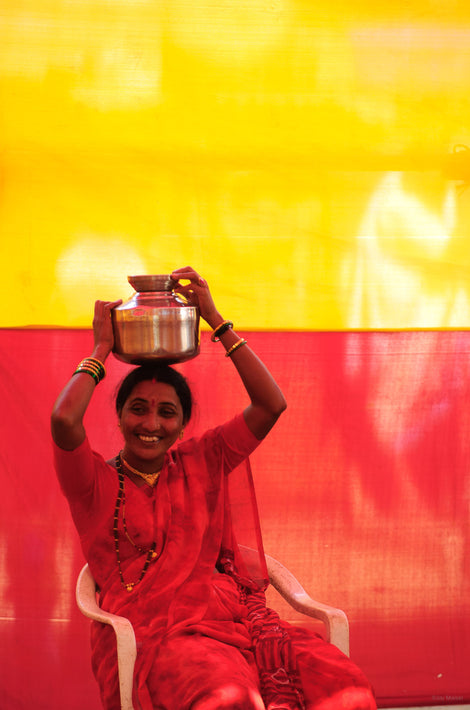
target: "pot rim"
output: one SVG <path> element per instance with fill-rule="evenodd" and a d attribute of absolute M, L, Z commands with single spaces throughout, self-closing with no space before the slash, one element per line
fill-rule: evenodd
<path fill-rule="evenodd" d="M 134 288 L 136 292 L 157 291 L 172 291 L 178 282 L 168 274 L 161 275 L 143 275 L 133 275 L 127 277 L 129 284 Z"/>

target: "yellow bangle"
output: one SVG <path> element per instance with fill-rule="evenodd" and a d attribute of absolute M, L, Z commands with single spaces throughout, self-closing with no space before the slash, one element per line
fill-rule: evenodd
<path fill-rule="evenodd" d="M 229 357 L 238 349 L 244 345 L 247 344 L 247 340 L 241 337 L 238 341 L 233 344 L 229 350 L 225 353 L 225 357 Z"/>

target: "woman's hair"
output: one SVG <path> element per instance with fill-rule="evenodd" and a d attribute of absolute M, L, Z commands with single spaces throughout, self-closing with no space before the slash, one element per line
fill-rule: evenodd
<path fill-rule="evenodd" d="M 122 381 L 117 392 L 115 404 L 118 415 L 120 415 L 123 407 L 135 386 L 141 382 L 154 380 L 169 385 L 173 387 L 181 403 L 183 414 L 183 420 L 186 425 L 191 416 L 193 402 L 191 390 L 185 377 L 179 372 L 167 365 L 149 363 L 132 370 Z"/>

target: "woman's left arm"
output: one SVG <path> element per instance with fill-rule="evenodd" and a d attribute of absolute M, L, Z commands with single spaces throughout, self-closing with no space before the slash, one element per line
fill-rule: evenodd
<path fill-rule="evenodd" d="M 254 352 L 232 328 L 222 329 L 218 338 L 225 348 L 226 352 L 230 352 L 230 357 L 239 374 L 250 399 L 250 404 L 244 411 L 244 415 L 247 425 L 257 439 L 261 439 L 265 437 L 287 406 L 284 396 L 278 385 L 265 365 Z M 225 322 L 214 303 L 207 282 L 189 266 L 173 271 L 171 277 L 176 280 L 189 280 L 189 284 L 183 285 L 179 283 L 174 289 L 186 297 L 190 303 L 198 306 L 202 317 L 214 331 Z"/>

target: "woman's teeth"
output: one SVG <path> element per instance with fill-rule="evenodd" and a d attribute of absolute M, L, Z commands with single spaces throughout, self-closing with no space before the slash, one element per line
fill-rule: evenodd
<path fill-rule="evenodd" d="M 148 443 L 154 443 L 159 441 L 160 439 L 160 437 L 154 436 L 138 435 L 141 440 Z"/>

